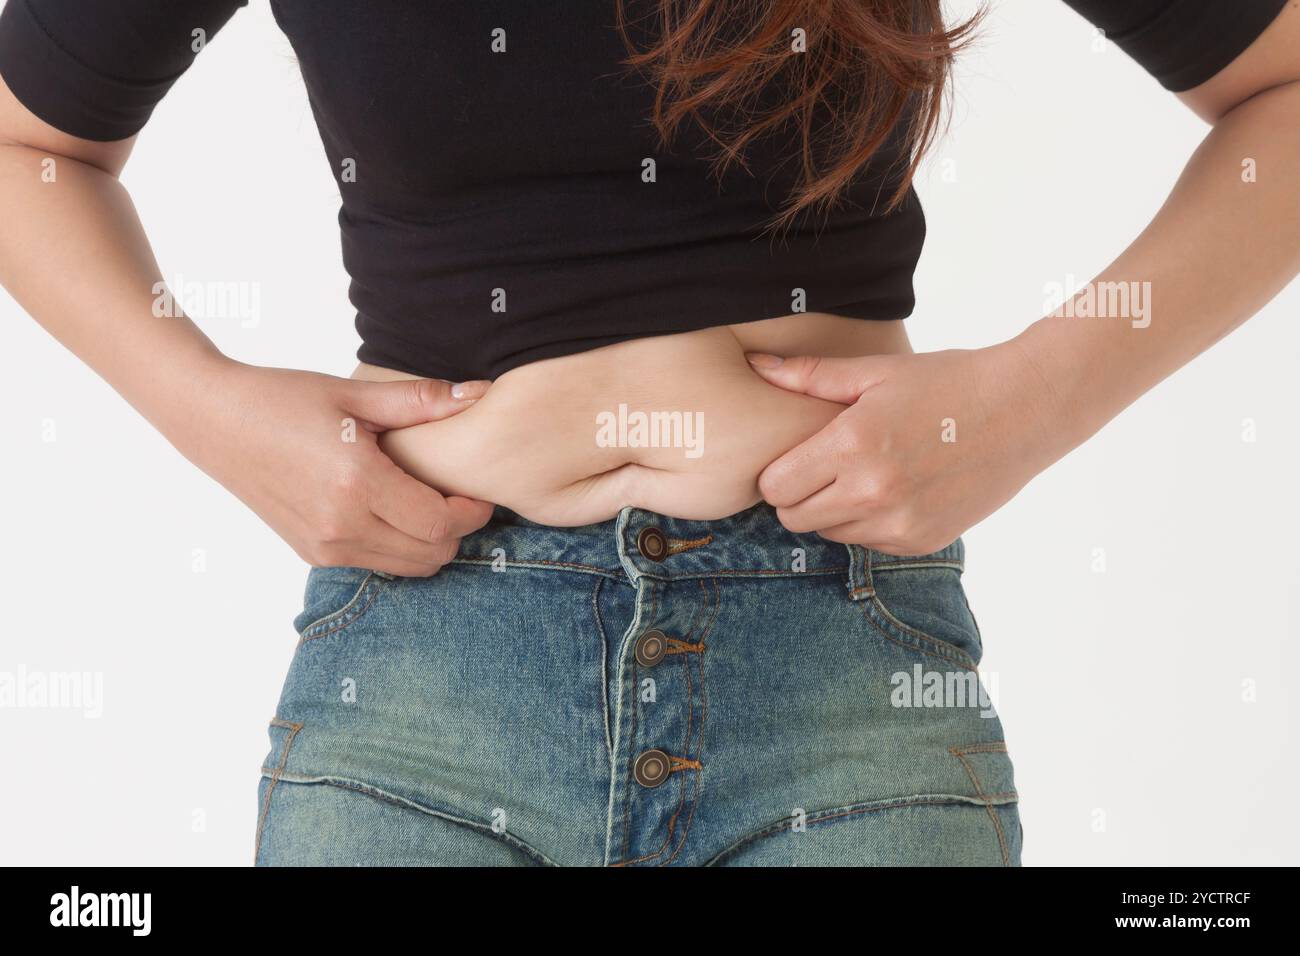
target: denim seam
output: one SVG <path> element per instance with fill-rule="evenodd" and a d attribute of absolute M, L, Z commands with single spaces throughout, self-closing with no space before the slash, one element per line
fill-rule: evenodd
<path fill-rule="evenodd" d="M 287 783 L 307 786 L 316 785 L 325 785 L 356 792 L 394 805 L 426 814 L 481 833 L 521 851 L 536 861 L 549 866 L 557 866 L 555 862 L 525 841 L 506 831 L 497 832 L 490 825 L 432 808 L 410 799 L 393 794 L 369 784 L 347 778 L 324 775 L 291 774 L 282 778 Z"/>
<path fill-rule="evenodd" d="M 698 658 L 701 707 L 701 716 L 696 751 L 697 756 L 693 783 L 695 787 L 694 797 L 680 841 L 671 856 L 660 865 L 665 866 L 671 863 L 678 855 L 685 844 L 692 823 L 695 810 L 698 806 L 701 797 L 703 782 L 703 768 L 702 763 L 705 727 L 707 723 L 708 699 L 705 687 L 705 661 L 702 656 Z M 720 608 L 720 587 L 716 580 L 712 580 L 713 590 L 713 610 L 698 643 L 702 651 L 715 622 Z M 700 588 L 707 604 L 708 594 L 703 581 L 700 581 Z M 688 665 L 690 659 L 684 658 Z"/>
<path fill-rule="evenodd" d="M 691 659 L 683 656 L 681 659 L 687 694 L 686 723 L 681 751 L 683 756 L 669 755 L 670 774 L 689 769 L 701 769 L 699 762 L 684 755 L 690 754 L 690 741 L 694 720 L 694 683 L 691 676 Z M 679 803 L 669 821 L 665 841 L 658 851 L 649 859 L 661 856 L 672 842 L 676 832 L 676 825 L 687 798 L 687 782 L 685 777 L 679 777 Z M 676 856 L 689 829 L 689 821 L 693 817 L 694 803 L 688 816 L 688 823 L 672 855 L 665 861 L 661 861 L 659 865 L 664 865 Z"/>
<path fill-rule="evenodd" d="M 964 588 L 963 587 L 962 594 L 963 602 L 975 628 L 976 636 L 982 652 L 983 646 L 982 633 L 977 619 L 972 609 Z"/>
<path fill-rule="evenodd" d="M 631 724 L 628 737 L 629 745 L 624 795 L 623 834 L 620 855 L 620 860 L 626 859 L 630 849 L 630 832 L 631 798 L 634 783 L 633 772 L 635 759 L 630 748 L 634 745 L 639 711 L 639 696 L 637 688 L 637 663 L 634 652 L 631 658 Z M 650 588 L 651 606 L 648 616 L 649 624 L 653 627 L 657 615 L 659 588 L 658 583 L 652 583 Z M 620 650 L 620 659 L 626 655 L 628 648 L 626 639 Z M 639 626 L 638 633 L 643 632 L 645 627 Z M 640 625 L 639 619 L 635 624 Z"/>
<path fill-rule="evenodd" d="M 873 592 L 869 601 L 857 602 L 868 624 L 875 626 L 875 631 L 885 639 L 915 652 L 934 657 L 978 673 L 978 669 L 972 659 L 957 647 L 948 643 L 929 636 L 894 617 Z M 894 627 L 906 635 L 925 644 L 933 645 L 933 649 L 908 643 L 890 634 L 885 626 Z M 874 620 L 870 611 L 874 610 L 879 616 L 879 621 Z"/>
<path fill-rule="evenodd" d="M 904 568 L 949 567 L 963 574 L 962 562 L 937 559 L 927 559 L 926 555 L 913 560 L 892 561 L 887 558 L 877 561 L 878 553 L 864 548 L 863 585 L 870 592 L 861 596 L 871 599 L 862 603 L 864 615 L 870 618 L 866 605 L 871 603 L 886 626 L 877 625 L 877 629 L 884 637 L 904 646 L 908 646 L 906 642 L 894 639 L 888 632 L 888 625 L 896 628 L 901 635 L 933 646 L 933 652 L 922 647 L 914 649 L 978 673 L 977 665 L 974 659 L 962 649 L 950 643 L 931 636 L 907 624 L 895 616 L 882 601 L 876 589 L 873 575 L 877 569 L 886 570 Z M 853 596 L 856 601 L 859 595 L 855 592 Z"/>
<path fill-rule="evenodd" d="M 976 792 L 984 802 L 985 808 L 994 826 L 998 840 L 1004 866 L 1009 865 L 1009 850 L 999 816 L 992 802 L 995 796 L 984 793 L 979 777 L 965 755 L 972 753 L 1007 753 L 1006 742 L 990 742 L 962 747 L 953 746 L 948 749 L 961 763 L 971 780 Z"/>
<path fill-rule="evenodd" d="M 255 865 L 259 855 L 265 826 L 268 818 L 272 794 L 283 775 L 290 751 L 297 735 L 304 725 L 300 723 L 283 720 L 277 717 L 271 718 L 270 725 L 290 730 L 284 743 L 279 766 L 273 769 L 270 775 L 267 790 L 260 813 L 256 832 L 254 858 Z"/>
<path fill-rule="evenodd" d="M 872 812 L 921 806 L 964 806 L 972 808 L 981 807 L 987 809 L 987 801 L 960 795 L 933 794 L 854 805 L 817 811 L 804 817 L 806 825 L 811 826 L 853 816 Z M 784 817 L 778 821 L 745 835 L 711 858 L 703 865 L 711 866 L 749 844 L 788 831 L 795 817 Z"/>
<path fill-rule="evenodd" d="M 634 783 L 635 758 L 629 751 L 628 774 L 628 799 L 625 805 L 624 856 L 629 852 L 630 844 L 631 801 L 630 795 L 635 792 Z M 633 644 L 632 663 L 632 699 L 633 703 L 631 740 L 635 740 L 636 727 L 640 717 L 639 674 L 639 663 L 636 658 Z M 658 615 L 660 595 L 660 587 L 656 586 L 652 592 L 652 599 L 650 619 L 651 626 L 655 625 Z"/>
<path fill-rule="evenodd" d="M 592 610 L 601 649 L 601 661 L 600 666 L 601 674 L 599 683 L 605 738 L 607 749 L 607 756 L 612 772 L 614 757 L 608 701 L 608 642 L 599 608 L 599 597 L 603 579 L 598 577 L 592 595 Z"/>
<path fill-rule="evenodd" d="M 897 569 L 933 568 L 948 568 L 964 573 L 964 566 L 961 562 L 941 561 L 888 561 L 878 563 L 872 562 L 871 571 L 879 571 Z"/>
<path fill-rule="evenodd" d="M 342 630 L 358 620 L 367 612 L 389 581 L 371 572 L 362 581 L 354 595 L 342 608 L 322 616 L 303 628 L 299 633 L 301 643 L 325 637 Z M 357 608 L 357 603 L 365 597 L 365 603 Z"/>
<path fill-rule="evenodd" d="M 644 611 L 639 592 L 640 585 L 635 583 L 631 586 L 638 588 L 638 595 L 634 605 L 633 619 L 623 634 L 618 651 L 617 689 L 613 714 L 614 746 L 612 751 L 607 809 L 605 842 L 601 860 L 607 866 L 614 855 L 615 803 L 620 773 L 617 761 L 623 745 L 623 717 L 625 696 L 623 660 L 632 634 L 639 634 L 643 626 Z"/>
<path fill-rule="evenodd" d="M 800 578 L 843 575 L 849 570 L 847 566 L 810 568 L 800 571 L 758 568 L 750 569 L 702 569 L 698 571 L 660 574 L 649 571 L 638 571 L 637 577 L 667 583 L 706 580 L 718 578 Z"/>
<path fill-rule="evenodd" d="M 686 803 L 686 781 L 681 778 L 679 803 L 669 821 L 667 833 L 663 842 L 655 852 L 630 860 L 625 858 L 611 865 L 618 867 L 647 862 L 661 856 L 673 841 L 677 819 Z M 690 658 L 682 657 L 687 689 L 687 723 L 682 752 L 689 753 L 694 700 L 693 685 L 690 678 Z M 673 860 L 684 844 L 698 799 L 699 774 L 694 780 L 697 790 L 680 840 L 671 856 L 658 865 L 665 865 Z M 702 770 L 698 760 L 692 762 L 687 758 L 670 755 L 670 774 L 689 769 Z M 624 858 L 627 853 L 630 818 L 631 801 L 629 799 L 625 807 L 625 827 Z M 717 603 L 700 636 L 698 643 L 702 644 L 710 631 L 717 614 Z M 700 580 L 699 585 L 707 600 L 701 605 L 701 610 L 708 608 L 708 594 L 704 587 L 704 583 Z M 700 615 L 697 611 L 686 637 L 695 636 L 695 619 Z M 702 737 L 703 718 L 702 714 L 700 732 Z"/>
<path fill-rule="evenodd" d="M 552 568 L 597 574 L 617 579 L 625 577 L 621 568 L 612 569 L 572 562 L 562 562 L 539 559 L 513 559 L 506 557 L 506 564 L 511 567 L 530 567 L 538 569 Z M 456 564 L 491 565 L 496 563 L 497 558 L 472 555 L 459 555 L 449 563 Z"/>

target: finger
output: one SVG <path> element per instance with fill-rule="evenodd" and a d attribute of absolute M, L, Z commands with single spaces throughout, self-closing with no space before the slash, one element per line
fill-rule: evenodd
<path fill-rule="evenodd" d="M 360 556 L 358 566 L 368 569 L 406 578 L 426 578 L 437 574 L 444 565 L 408 561 L 382 552 L 365 552 Z"/>
<path fill-rule="evenodd" d="M 488 391 L 491 382 L 479 380 L 454 384 L 438 379 L 415 379 L 380 383 L 347 380 L 344 405 L 373 432 L 405 427 L 447 418 L 467 408 Z"/>
<path fill-rule="evenodd" d="M 479 529 L 491 518 L 493 507 L 490 503 L 457 496 L 444 497 L 434 489 L 403 471 L 387 458 L 374 468 L 374 481 L 370 490 L 370 511 L 393 527 L 419 540 L 435 543 L 445 537 L 460 538 Z"/>
<path fill-rule="evenodd" d="M 929 553 L 904 546 L 891 539 L 879 526 L 878 522 L 868 519 L 851 521 L 818 531 L 819 535 L 829 540 L 846 544 L 857 544 L 885 554 L 900 556 L 912 556 Z"/>
<path fill-rule="evenodd" d="M 405 533 L 377 516 L 373 516 L 358 537 L 361 545 L 368 553 L 375 553 L 417 564 L 436 566 L 444 564 L 454 556 L 459 546 L 459 538 L 443 538 L 437 541 L 424 540 Z"/>
<path fill-rule="evenodd" d="M 884 360 L 877 356 L 842 358 L 803 356 L 784 358 L 763 353 L 747 353 L 746 357 L 754 371 L 770 383 L 788 390 L 847 405 L 856 402 L 863 392 L 881 380 Z"/>
<path fill-rule="evenodd" d="M 835 481 L 837 472 L 836 457 L 832 454 L 831 443 L 823 430 L 789 451 L 766 467 L 759 476 L 758 487 L 765 501 L 777 508 L 790 507 L 829 486 Z"/>
<path fill-rule="evenodd" d="M 495 511 L 494 503 L 461 496 L 448 496 L 444 499 L 452 515 L 451 527 L 458 538 L 469 535 L 485 526 L 491 519 Z"/>
<path fill-rule="evenodd" d="M 857 544 L 877 550 L 881 550 L 879 536 L 868 521 L 858 520 L 854 520 L 821 529 L 817 532 L 820 536 L 829 540 L 845 544 Z"/>
<path fill-rule="evenodd" d="M 790 507 L 777 507 L 776 512 L 779 521 L 786 529 L 796 533 L 806 533 L 834 527 L 849 521 L 860 521 L 861 515 L 855 513 L 841 483 L 835 482 Z"/>

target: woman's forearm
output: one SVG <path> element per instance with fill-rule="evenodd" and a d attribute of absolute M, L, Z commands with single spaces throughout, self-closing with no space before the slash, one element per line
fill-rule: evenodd
<path fill-rule="evenodd" d="M 1007 342 L 977 350 L 853 358 L 751 356 L 757 372 L 775 385 L 852 406 L 821 432 L 767 467 L 758 486 L 786 527 L 895 554 L 918 555 L 939 549 L 1009 501 L 1029 480 L 1101 428 L 1132 401 L 1257 312 L 1300 270 L 1300 81 L 1273 85 L 1222 114 L 1153 221 L 1123 254 L 1063 308 Z"/>
<path fill-rule="evenodd" d="M 156 316 L 155 305 L 161 274 L 128 193 L 115 176 L 90 164 L 23 145 L 0 145 L 0 206 L 5 212 L 0 230 L 0 281 L 24 309 L 165 433 L 186 414 L 201 377 L 223 361 L 215 346 L 183 314 Z"/>
<path fill-rule="evenodd" d="M 1300 272 L 1300 82 L 1264 90 L 1226 113 L 1193 155 L 1164 206 L 1140 236 L 1062 311 L 1039 320 L 1010 342 L 1039 380 L 1055 426 L 1051 457 L 1058 457 L 1088 438 L 1134 400 L 1255 314 Z M 1114 309 L 1129 295 L 1129 309 Z"/>
<path fill-rule="evenodd" d="M 125 140 L 108 144 L 62 136 L 27 114 L 0 82 L 0 281 L 39 323 L 90 366 L 162 432 L 178 450 L 243 501 L 309 563 L 360 566 L 404 576 L 434 575 L 456 553 L 460 537 L 484 525 L 493 511 L 488 503 L 445 497 L 401 471 L 380 451 L 374 431 L 410 426 L 454 415 L 469 404 L 445 382 L 363 383 L 306 372 L 259 368 L 228 360 L 173 304 L 129 196 L 115 176 L 130 149 Z M 69 157 L 46 146 L 61 136 L 81 159 Z"/>

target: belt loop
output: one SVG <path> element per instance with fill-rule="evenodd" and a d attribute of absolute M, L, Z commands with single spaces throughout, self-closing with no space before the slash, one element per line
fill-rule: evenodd
<path fill-rule="evenodd" d="M 874 586 L 872 582 L 870 566 L 871 562 L 869 549 L 857 544 L 848 544 L 847 547 L 850 559 L 847 584 L 851 600 L 857 601 L 874 597 Z"/>
<path fill-rule="evenodd" d="M 639 555 L 633 555 L 628 546 L 628 539 L 634 518 L 639 512 L 631 506 L 625 506 L 620 511 L 615 521 L 614 534 L 619 562 L 632 585 L 637 586 L 643 573 L 638 565 Z"/>

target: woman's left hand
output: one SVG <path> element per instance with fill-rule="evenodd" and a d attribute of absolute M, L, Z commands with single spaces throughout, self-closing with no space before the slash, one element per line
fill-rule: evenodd
<path fill-rule="evenodd" d="M 776 386 L 850 406 L 821 431 L 768 466 L 759 477 L 759 490 L 787 529 L 797 532 L 816 532 L 836 542 L 860 544 L 894 555 L 919 555 L 939 550 L 1009 500 L 1034 476 L 1067 450 L 1058 402 L 1051 387 L 1014 341 L 983 349 L 842 358 L 747 356 L 754 371 Z"/>

